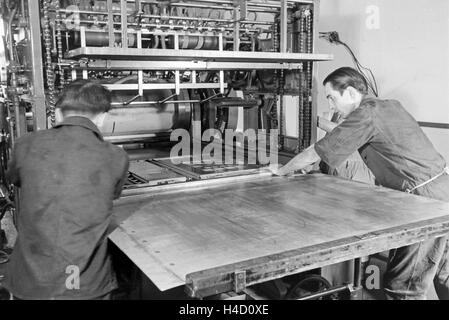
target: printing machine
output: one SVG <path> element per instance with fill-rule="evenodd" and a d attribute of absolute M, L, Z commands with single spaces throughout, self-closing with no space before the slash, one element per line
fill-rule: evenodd
<path fill-rule="evenodd" d="M 358 206 L 350 199 L 335 203 L 329 195 L 345 191 L 382 205 L 380 199 L 385 197 L 416 205 L 409 210 L 424 210 L 418 199 L 410 200 L 410 196 L 367 187 L 318 174 L 309 176 L 299 175 L 287 179 L 271 176 L 266 163 L 249 161 L 262 146 L 284 163 L 317 140 L 316 67 L 318 63 L 333 59 L 332 55 L 314 51 L 319 13 L 319 2 L 315 0 L 199 0 L 195 1 L 113 0 L 2 0 L 1 9 L 3 42 L 0 46 L 2 99 L 0 108 L 2 191 L 5 201 L 14 202 L 19 196 L 4 177 L 7 160 L 17 138 L 28 132 L 50 128 L 55 124 L 55 104 L 58 95 L 68 83 L 77 79 L 92 79 L 100 82 L 113 92 L 112 108 L 100 129 L 107 140 L 124 148 L 131 158 L 129 175 L 122 197 L 114 206 L 115 227 L 109 239 L 162 291 L 178 287 L 185 287 L 186 296 L 202 298 L 232 293 L 248 296 L 271 293 L 278 298 L 320 298 L 345 291 L 356 292 L 361 286 L 360 257 L 441 234 L 449 229 L 447 206 L 441 203 L 427 202 L 437 213 L 423 219 L 418 212 L 410 220 L 400 219 L 390 225 L 380 225 L 370 220 L 367 226 L 328 238 L 343 223 L 319 208 L 334 206 L 336 214 L 362 219 L 373 212 Z M 354 283 L 332 287 L 319 273 L 327 265 L 356 258 Z M 205 161 L 199 156 L 214 141 L 223 155 L 230 154 L 233 161 Z M 173 154 L 180 128 L 189 133 L 188 154 Z M 314 289 L 300 287 L 305 279 L 317 280 Z M 287 134 L 286 123 L 294 123 L 296 135 Z M 398 203 L 393 201 L 384 210 L 395 210 Z M 251 129 L 260 133 L 254 136 L 247 134 Z M 296 234 L 300 226 L 308 228 Z M 314 220 L 310 215 L 322 215 Z"/>

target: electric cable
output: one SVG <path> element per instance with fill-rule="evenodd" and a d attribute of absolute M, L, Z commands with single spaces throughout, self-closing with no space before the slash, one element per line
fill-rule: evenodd
<path fill-rule="evenodd" d="M 351 48 L 344 42 L 340 40 L 338 32 L 333 31 L 331 32 L 320 32 L 320 38 L 324 39 L 331 43 L 342 45 L 344 46 L 351 56 L 356 67 L 359 72 L 360 72 L 367 82 L 368 88 L 374 96 L 379 97 L 378 91 L 378 87 L 376 79 L 371 69 L 365 67 L 361 64 Z"/>

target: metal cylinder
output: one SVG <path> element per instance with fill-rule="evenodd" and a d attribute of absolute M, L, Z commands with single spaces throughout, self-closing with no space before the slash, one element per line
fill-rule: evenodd
<path fill-rule="evenodd" d="M 107 114 L 103 124 L 100 128 L 101 132 L 106 136 L 119 138 L 125 136 L 147 136 L 152 135 L 156 136 L 159 134 L 168 133 L 175 129 L 190 129 L 191 104 L 185 101 L 190 99 L 187 90 L 181 90 L 180 95 L 174 98 L 172 102 L 157 104 L 152 103 L 144 104 L 145 101 L 161 101 L 173 95 L 175 91 L 166 89 L 164 90 L 154 90 L 144 91 L 144 95 L 136 99 L 137 105 L 126 105 L 127 102 L 133 99 L 137 93 L 136 91 L 117 91 L 113 92 L 112 103 L 116 104 L 122 103 L 123 107 L 115 107 Z M 114 82 L 117 84 L 133 84 L 137 83 L 137 76 L 130 76 Z M 167 82 L 164 80 L 155 80 L 156 83 Z M 181 100 L 177 104 L 176 100 Z"/>
<path fill-rule="evenodd" d="M 85 31 L 86 41 L 86 46 L 91 47 L 109 47 L 109 32 L 93 31 Z M 68 33 L 69 39 L 69 43 L 70 49 L 76 48 L 81 46 L 81 35 L 79 31 L 73 31 Z M 131 33 L 127 35 L 128 47 L 136 47 L 137 43 L 137 38 L 136 34 L 131 34 Z M 114 33 L 114 42 L 121 43 L 121 39 L 122 37 L 120 33 Z"/>
<path fill-rule="evenodd" d="M 199 35 L 179 35 L 179 48 L 182 49 L 208 50 L 219 50 L 219 36 Z M 174 48 L 174 36 L 170 36 L 168 39 L 168 48 Z M 226 46 L 226 37 L 223 40 L 223 45 Z"/>

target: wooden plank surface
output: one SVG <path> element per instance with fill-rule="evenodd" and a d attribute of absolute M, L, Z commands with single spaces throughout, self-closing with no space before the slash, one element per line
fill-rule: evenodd
<path fill-rule="evenodd" d="M 449 219 L 449 203 L 442 202 L 391 190 L 362 184 L 324 175 L 307 175 L 298 177 L 271 177 L 258 181 L 228 183 L 223 185 L 185 190 L 174 193 L 162 194 L 146 199 L 114 206 L 115 216 L 130 215 L 110 236 L 111 240 L 129 256 L 134 262 L 153 282 L 162 291 L 185 284 L 187 275 L 247 261 L 322 244 L 335 242 L 352 237 L 372 236 L 380 231 L 395 228 L 406 228 L 410 225 L 441 217 Z M 396 246 L 393 242 L 385 251 Z"/>

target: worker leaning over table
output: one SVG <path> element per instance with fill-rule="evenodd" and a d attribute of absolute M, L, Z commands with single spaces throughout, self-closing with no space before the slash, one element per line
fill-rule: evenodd
<path fill-rule="evenodd" d="M 336 167 L 357 150 L 368 167 L 374 174 L 377 184 L 389 188 L 449 202 L 449 171 L 443 158 L 435 149 L 415 120 L 397 100 L 383 100 L 368 96 L 368 87 L 365 79 L 357 70 L 347 67 L 334 70 L 324 81 L 325 91 L 330 107 L 341 115 L 345 120 L 324 138 L 295 157 L 284 166 L 273 170 L 275 175 L 285 175 L 305 168 L 321 159 L 330 166 Z M 384 288 L 388 299 L 424 299 L 433 280 L 438 298 L 449 300 L 449 250 L 448 235 L 396 249 L 390 251 L 388 264 L 384 279 Z"/>

